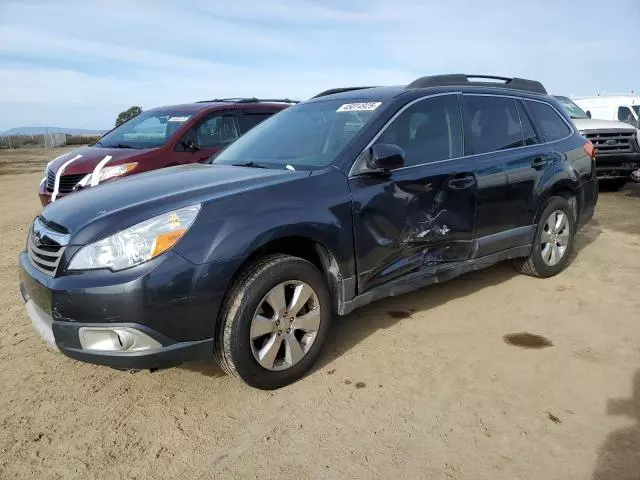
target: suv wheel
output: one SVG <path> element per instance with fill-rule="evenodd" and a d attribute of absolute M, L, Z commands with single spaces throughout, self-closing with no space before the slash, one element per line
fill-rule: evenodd
<path fill-rule="evenodd" d="M 240 378 L 250 385 L 262 389 L 275 389 L 291 383 L 303 376 L 311 367 L 319 355 L 328 333 L 332 314 L 332 305 L 329 290 L 322 274 L 313 264 L 300 258 L 284 255 L 272 255 L 257 262 L 245 270 L 233 285 L 221 315 L 214 353 L 216 360 L 227 373 Z"/>
<path fill-rule="evenodd" d="M 516 268 L 522 273 L 537 277 L 550 277 L 559 273 L 567 266 L 573 246 L 575 231 L 575 213 L 569 202 L 563 197 L 551 197 L 547 202 L 539 220 L 530 256 L 515 261 Z"/>
<path fill-rule="evenodd" d="M 613 179 L 609 179 L 599 180 L 598 185 L 599 183 L 599 189 L 603 191 L 617 191 L 623 188 L 627 182 L 627 178 L 615 178 Z"/>

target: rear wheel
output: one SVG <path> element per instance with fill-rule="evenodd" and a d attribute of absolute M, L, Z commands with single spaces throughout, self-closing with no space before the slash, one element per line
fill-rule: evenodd
<path fill-rule="evenodd" d="M 607 179 L 599 180 L 598 184 L 601 191 L 617 191 L 623 188 L 627 182 L 627 178 L 615 178 L 613 179 Z"/>
<path fill-rule="evenodd" d="M 537 227 L 533 245 L 529 256 L 515 261 L 516 268 L 522 273 L 537 277 L 550 277 L 559 273 L 567 266 L 573 246 L 575 231 L 575 213 L 569 202 L 564 197 L 550 197 L 541 215 Z"/>
<path fill-rule="evenodd" d="M 226 372 L 240 378 L 250 385 L 262 389 L 275 389 L 291 383 L 303 376 L 311 367 L 319 355 L 328 333 L 332 312 L 332 306 L 328 287 L 322 274 L 314 265 L 304 259 L 283 255 L 274 255 L 265 258 L 250 266 L 238 279 L 232 288 L 221 316 L 214 354 L 217 361 Z"/>

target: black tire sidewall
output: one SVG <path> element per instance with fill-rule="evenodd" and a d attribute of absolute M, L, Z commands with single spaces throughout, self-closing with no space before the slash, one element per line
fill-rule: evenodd
<path fill-rule="evenodd" d="M 240 287 L 240 293 L 243 297 L 241 305 L 236 312 L 233 319 L 225 319 L 232 322 L 230 353 L 237 372 L 242 379 L 251 386 L 263 389 L 275 389 L 291 383 L 302 377 L 311 367 L 321 352 L 330 328 L 332 313 L 332 305 L 329 290 L 323 276 L 313 264 L 300 258 L 283 256 L 261 268 Z M 250 340 L 250 330 L 253 316 L 263 298 L 272 288 L 281 282 L 297 280 L 307 283 L 316 292 L 320 305 L 321 316 L 320 327 L 311 349 L 299 362 L 286 370 L 278 371 L 268 370 L 261 366 L 253 356 Z"/>
<path fill-rule="evenodd" d="M 566 199 L 562 197 L 551 197 L 547 202 L 539 218 L 531 254 L 531 259 L 534 264 L 536 270 L 540 277 L 550 277 L 555 275 L 562 271 L 567 265 L 572 254 L 576 229 L 576 224 L 575 219 L 576 213 Z M 557 210 L 563 211 L 567 216 L 570 228 L 570 233 L 567 248 L 563 257 L 556 265 L 552 266 L 547 265 L 542 258 L 541 247 L 541 236 L 546 222 L 550 215 Z"/>

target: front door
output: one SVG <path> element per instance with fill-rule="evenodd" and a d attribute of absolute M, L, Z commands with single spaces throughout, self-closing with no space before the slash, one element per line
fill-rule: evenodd
<path fill-rule="evenodd" d="M 351 177 L 349 181 L 354 206 L 353 210 L 359 293 L 420 269 L 429 269 L 442 263 L 466 260 L 471 256 L 477 189 L 476 179 L 467 159 L 463 158 L 463 139 L 459 95 L 447 94 L 419 100 L 404 108 L 376 139 L 375 143 L 396 144 L 405 151 L 405 166 L 385 174 L 364 172 Z M 358 162 L 366 161 L 359 157 Z"/>
<path fill-rule="evenodd" d="M 180 164 L 202 162 L 207 160 L 227 146 L 234 142 L 240 135 L 235 111 L 224 111 L 222 112 L 216 112 L 205 117 L 196 123 L 178 143 L 175 148 L 177 155 L 174 156 Z M 198 147 L 196 151 L 190 150 L 186 148 L 187 142 L 191 142 Z"/>

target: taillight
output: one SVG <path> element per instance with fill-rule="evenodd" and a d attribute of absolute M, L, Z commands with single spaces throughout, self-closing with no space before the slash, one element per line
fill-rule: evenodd
<path fill-rule="evenodd" d="M 595 160 L 595 148 L 591 141 L 589 140 L 588 139 L 584 145 L 584 149 L 588 156 L 593 160 Z"/>

